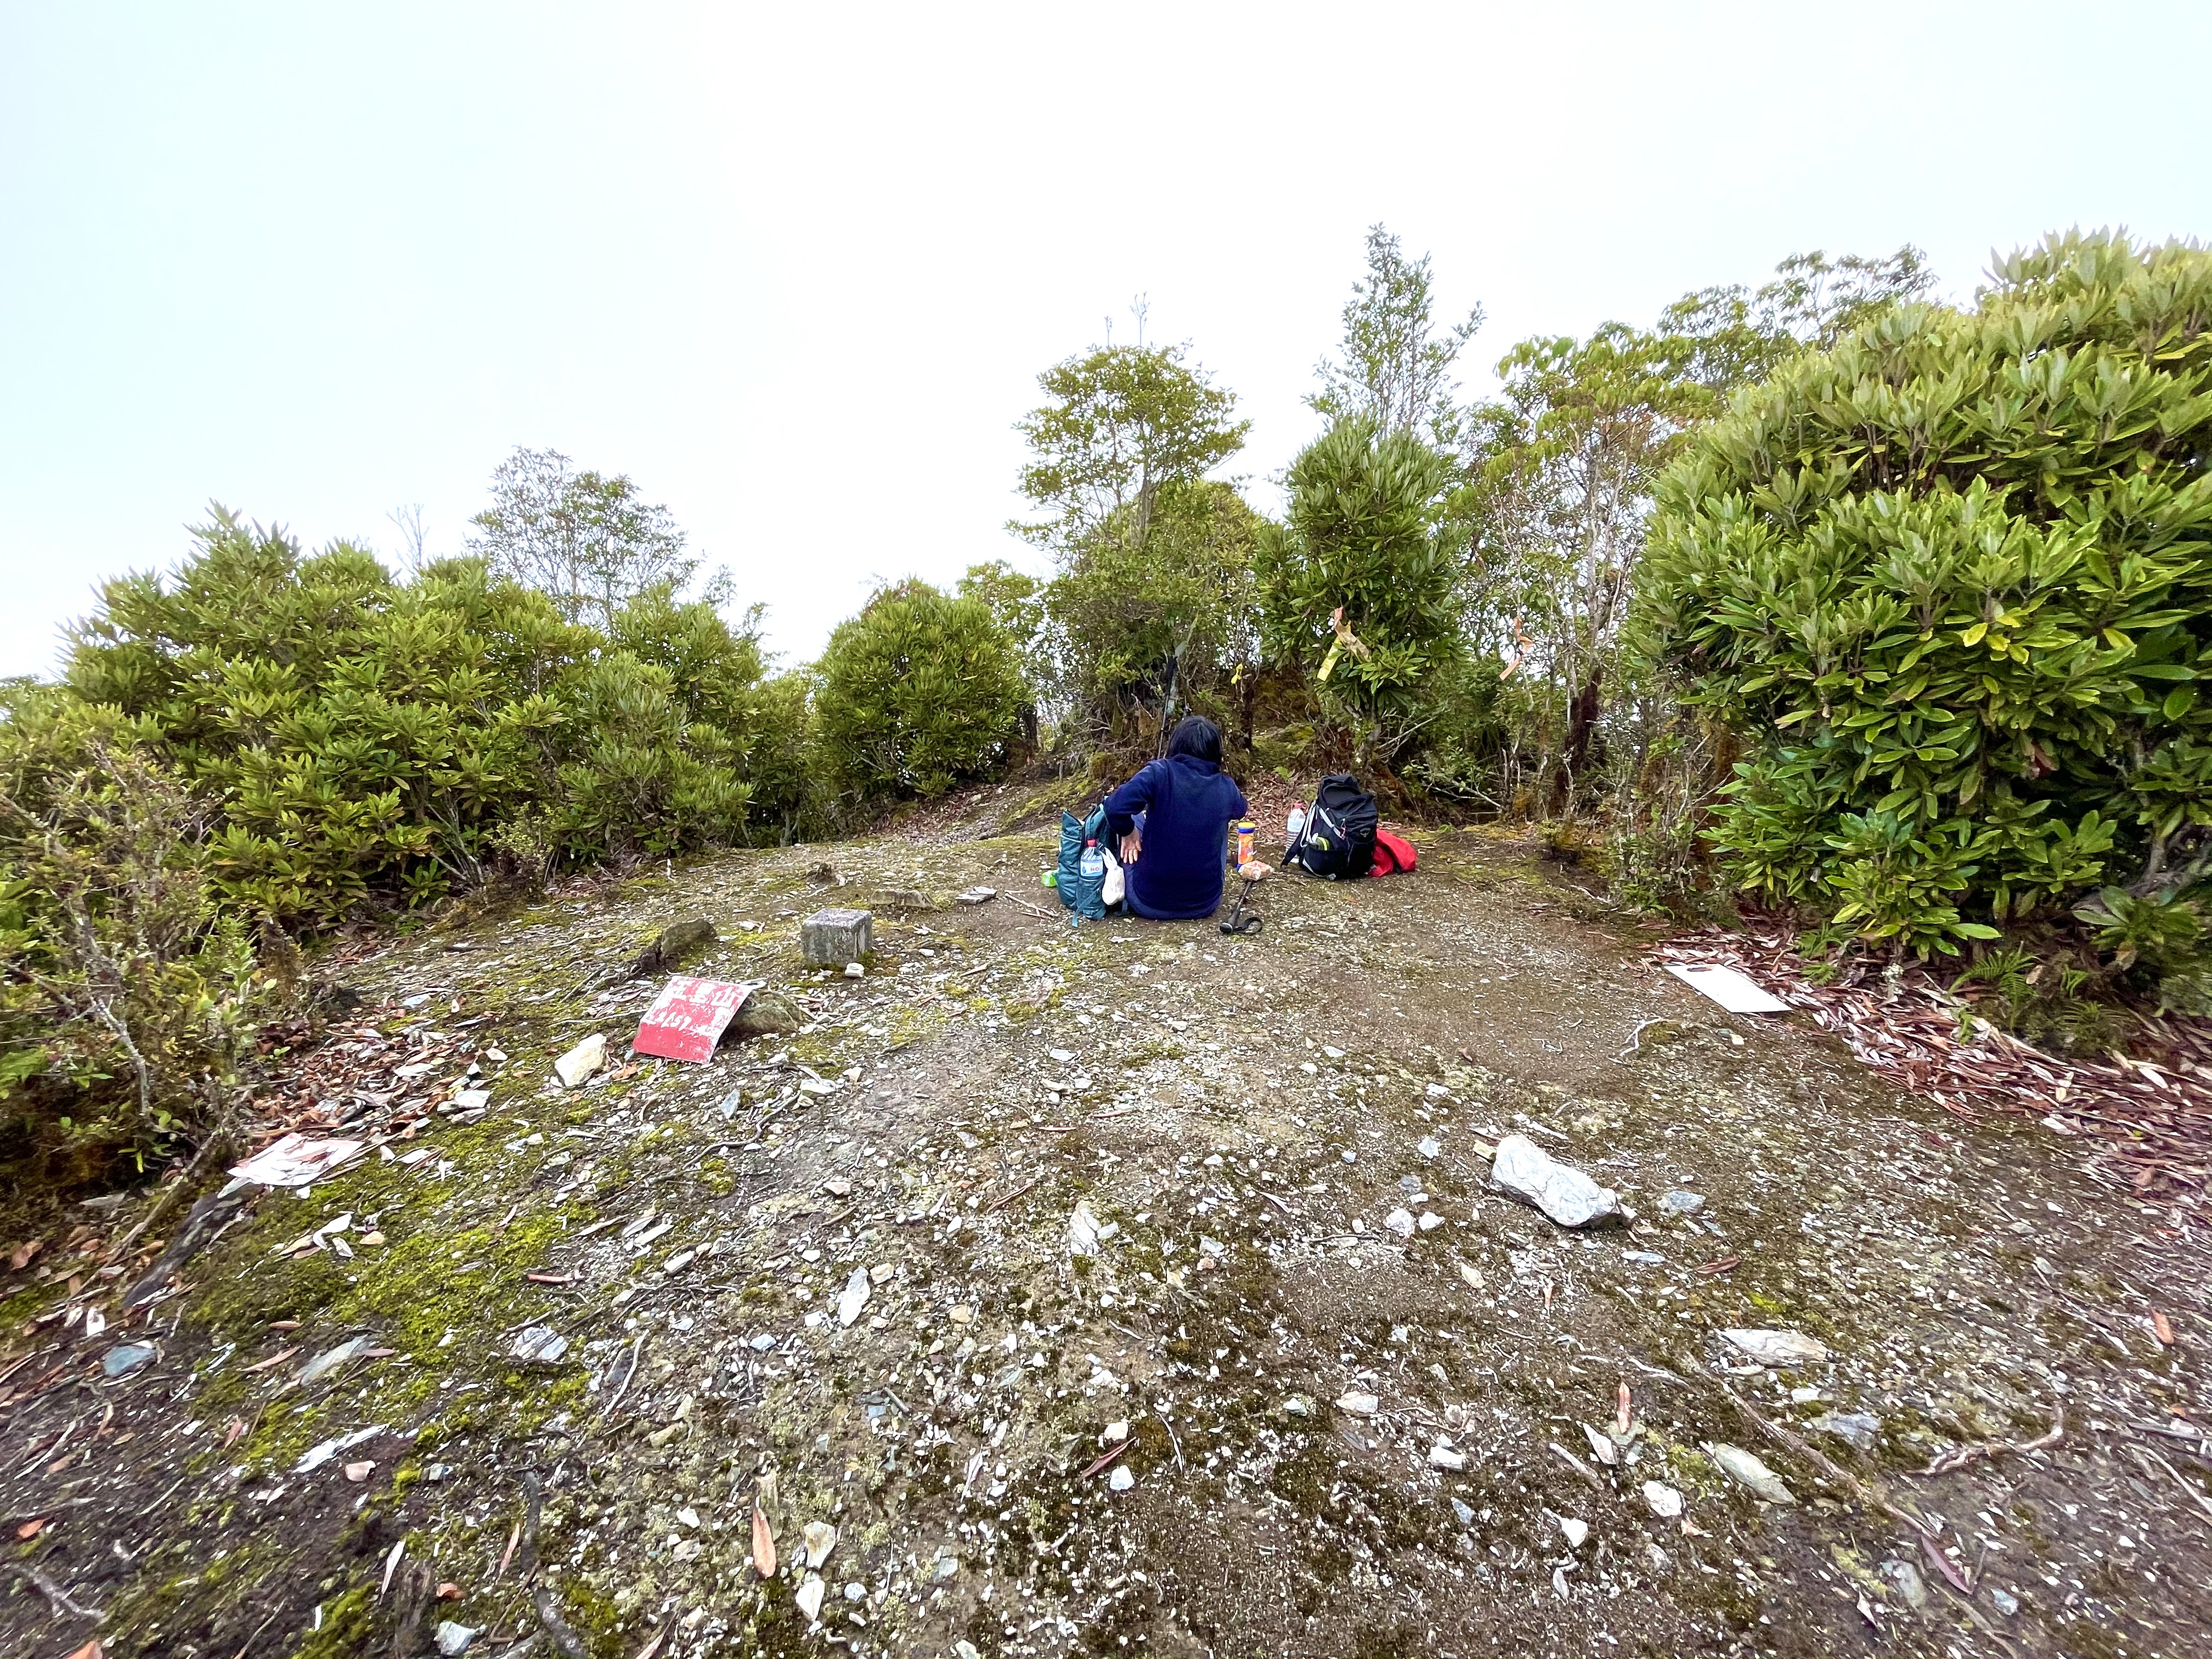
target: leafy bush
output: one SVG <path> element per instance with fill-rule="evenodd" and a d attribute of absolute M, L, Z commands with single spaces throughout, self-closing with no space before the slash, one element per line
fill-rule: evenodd
<path fill-rule="evenodd" d="M 2104 884 L 2174 894 L 2192 886 L 2212 860 L 2212 704 L 2200 705 L 2198 681 L 2212 665 L 2212 252 L 2182 245 L 2139 249 L 2117 235 L 2074 234 L 2004 262 L 1973 312 L 1899 305 L 1739 395 L 1662 479 L 1641 578 L 1639 622 L 1652 648 L 1684 678 L 1687 695 L 1762 738 L 1731 786 L 1712 837 L 1742 887 L 1826 912 L 1862 935 L 1920 953 L 1956 951 L 1959 943 Z"/>
<path fill-rule="evenodd" d="M 561 619 L 547 596 L 464 559 L 434 563 L 401 583 L 366 552 L 341 542 L 310 556 L 281 531 L 247 525 L 220 507 L 173 581 L 142 573 L 106 583 L 97 613 L 77 627 L 66 684 L 87 704 L 116 712 L 131 734 L 220 808 L 208 857 L 214 888 L 233 908 L 290 924 L 319 927 L 362 906 L 411 903 L 483 878 L 496 861 L 550 865 L 667 852 L 738 836 L 747 823 L 751 794 L 744 766 L 765 721 L 761 654 L 751 628 L 733 631 L 708 604 L 678 604 L 665 586 L 647 589 L 613 617 L 612 638 Z"/>
<path fill-rule="evenodd" d="M 1263 603 L 1263 635 L 1271 657 L 1310 665 L 1323 703 L 1352 729 L 1356 755 L 1389 758 L 1417 731 L 1425 682 L 1461 654 L 1454 590 L 1463 532 L 1445 517 L 1443 500 L 1454 477 L 1450 459 L 1408 433 L 1379 434 L 1365 421 L 1346 417 L 1302 453 L 1289 468 L 1290 502 L 1285 523 L 1264 526 L 1255 561 Z"/>
<path fill-rule="evenodd" d="M 1015 646 L 980 599 L 950 597 L 923 581 L 910 580 L 878 592 L 860 613 L 836 628 L 818 663 L 815 717 L 826 760 L 860 795 L 941 795 L 959 781 L 993 773 L 1007 759 L 1025 698 Z"/>
<path fill-rule="evenodd" d="M 204 865 L 212 805 L 130 741 L 116 717 L 48 689 L 17 693 L 0 723 L 0 1158 L 18 1167 L 27 1161 L 65 1178 L 94 1175 L 119 1151 L 150 1152 L 172 1132 L 218 1117 L 233 1060 L 251 1016 L 272 994 L 258 974 L 245 921 L 222 910 Z"/>

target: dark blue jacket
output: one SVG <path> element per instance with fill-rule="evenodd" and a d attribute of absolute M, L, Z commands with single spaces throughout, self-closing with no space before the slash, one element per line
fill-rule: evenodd
<path fill-rule="evenodd" d="M 1106 799 L 1105 808 L 1116 848 L 1140 811 L 1144 814 L 1141 855 L 1127 871 L 1127 891 L 1131 908 L 1139 915 L 1164 921 L 1201 918 L 1212 913 L 1222 897 L 1229 826 L 1248 811 L 1244 796 L 1217 763 L 1187 754 L 1150 763 Z"/>

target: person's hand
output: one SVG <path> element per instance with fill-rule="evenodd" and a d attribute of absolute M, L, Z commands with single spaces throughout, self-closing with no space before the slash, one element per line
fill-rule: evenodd
<path fill-rule="evenodd" d="M 1120 848 L 1121 860 L 1125 866 L 1133 863 L 1139 859 L 1141 852 L 1141 834 L 1133 828 L 1131 832 L 1121 838 Z"/>

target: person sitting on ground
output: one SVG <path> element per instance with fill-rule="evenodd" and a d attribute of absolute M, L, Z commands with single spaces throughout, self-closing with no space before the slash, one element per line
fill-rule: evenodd
<path fill-rule="evenodd" d="M 1200 716 L 1189 716 L 1172 732 L 1165 757 L 1148 763 L 1113 793 L 1105 801 L 1109 833 L 1118 840 L 1126 872 L 1126 898 L 1132 913 L 1154 921 L 1202 919 L 1215 911 L 1222 897 L 1230 824 L 1245 814 L 1248 805 L 1239 787 L 1221 769 L 1221 734 L 1216 725 Z"/>

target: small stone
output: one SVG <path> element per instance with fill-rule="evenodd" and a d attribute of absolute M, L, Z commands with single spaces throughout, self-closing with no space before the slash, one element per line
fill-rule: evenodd
<path fill-rule="evenodd" d="M 818 1619 L 827 1588 L 826 1582 L 819 1574 L 810 1573 L 795 1591 L 794 1600 L 800 1612 L 811 1623 Z"/>
<path fill-rule="evenodd" d="M 1828 1412 L 1811 1420 L 1810 1428 L 1836 1435 L 1862 1451 L 1872 1450 L 1881 1431 L 1881 1419 L 1871 1413 Z"/>
<path fill-rule="evenodd" d="M 1048 1051 L 1048 1057 L 1057 1063 L 1064 1065 L 1073 1061 L 1075 1057 L 1073 1051 L 1062 1048 L 1054 1048 Z"/>
<path fill-rule="evenodd" d="M 537 1325 L 528 1328 L 517 1336 L 512 1352 L 512 1358 L 526 1363 L 551 1364 L 558 1362 L 567 1352 L 569 1343 L 567 1338 L 549 1326 Z"/>
<path fill-rule="evenodd" d="M 2017 1598 L 2002 1588 L 1992 1587 L 1990 1593 L 1991 1603 L 2004 1616 L 2010 1617 L 2017 1614 L 2020 1606 Z"/>
<path fill-rule="evenodd" d="M 1441 1153 L 1441 1143 L 1434 1136 L 1424 1136 L 1417 1145 L 1417 1152 L 1425 1159 L 1433 1160 Z"/>
<path fill-rule="evenodd" d="M 866 1267 L 854 1267 L 837 1300 L 836 1314 L 841 1325 L 849 1328 L 858 1318 L 868 1301 L 872 1290 L 872 1281 Z"/>
<path fill-rule="evenodd" d="M 1133 1474 L 1126 1464 L 1117 1464 L 1111 1471 L 1109 1480 L 1109 1489 L 1117 1492 L 1128 1491 L 1133 1487 L 1135 1481 Z"/>
<path fill-rule="evenodd" d="M 466 1626 L 453 1620 L 444 1620 L 438 1625 L 434 1632 L 434 1642 L 440 1654 L 452 1659 L 465 1652 L 479 1632 L 477 1628 Z"/>
<path fill-rule="evenodd" d="M 1068 1250 L 1071 1257 L 1096 1257 L 1102 1236 L 1099 1222 L 1085 1201 L 1079 1201 L 1071 1215 L 1067 1229 Z"/>
<path fill-rule="evenodd" d="M 1457 1521 L 1464 1528 L 1473 1528 L 1477 1519 L 1476 1510 L 1456 1497 L 1450 1499 L 1451 1507 Z"/>
<path fill-rule="evenodd" d="M 555 1071 L 563 1087 L 573 1089 L 580 1086 L 600 1069 L 605 1060 L 606 1041 L 603 1034 L 594 1033 L 579 1042 L 556 1061 Z"/>
<path fill-rule="evenodd" d="M 1130 1436 L 1131 1425 L 1127 1420 L 1121 1420 L 1109 1424 L 1102 1432 L 1100 1442 L 1102 1445 L 1109 1447 L 1127 1441 Z"/>
<path fill-rule="evenodd" d="M 686 1506 L 678 1510 L 676 1517 L 678 1522 L 685 1527 L 696 1528 L 701 1524 L 701 1520 L 695 1508 Z"/>
<path fill-rule="evenodd" d="M 1464 1283 L 1473 1290 L 1480 1291 L 1485 1288 L 1484 1277 L 1479 1270 L 1472 1266 L 1462 1262 L 1458 1266 L 1458 1272 Z"/>
<path fill-rule="evenodd" d="M 1779 1366 L 1821 1362 L 1829 1358 L 1829 1350 L 1820 1342 L 1799 1332 L 1783 1330 L 1728 1328 L 1719 1333 L 1726 1340 L 1764 1365 Z"/>
<path fill-rule="evenodd" d="M 1764 1500 L 1783 1505 L 1794 1504 L 1796 1501 L 1780 1478 L 1754 1454 L 1730 1444 L 1705 1442 L 1706 1453 L 1723 1471 Z"/>
<path fill-rule="evenodd" d="M 1335 1403 L 1341 1410 L 1356 1416 L 1372 1416 L 1379 1408 L 1379 1398 L 1374 1394 L 1352 1390 L 1339 1397 Z"/>
<path fill-rule="evenodd" d="M 366 1481 L 377 1466 L 374 1461 L 361 1461 L 349 1463 L 343 1466 L 343 1474 L 345 1480 L 350 1484 L 361 1484 Z"/>
<path fill-rule="evenodd" d="M 1285 1400 L 1283 1407 L 1285 1413 L 1290 1416 L 1309 1419 L 1314 1413 L 1314 1405 L 1310 1399 L 1304 1395 L 1293 1395 Z"/>
<path fill-rule="evenodd" d="M 1467 1463 L 1464 1454 L 1440 1440 L 1431 1448 L 1426 1459 L 1430 1467 L 1442 1470 L 1455 1471 L 1463 1470 Z"/>
<path fill-rule="evenodd" d="M 1925 1584 L 1917 1570 L 1911 1562 L 1892 1558 L 1882 1562 L 1877 1570 L 1882 1577 L 1888 1582 L 1908 1607 L 1917 1611 L 1925 1607 L 1929 1599 Z"/>
<path fill-rule="evenodd" d="M 141 1344 L 121 1344 L 110 1349 L 102 1358 L 102 1369 L 105 1377 L 114 1378 L 128 1375 L 140 1368 L 155 1357 L 156 1350 L 150 1346 Z"/>
<path fill-rule="evenodd" d="M 1674 1519 L 1681 1516 L 1685 1508 L 1684 1496 L 1679 1490 L 1657 1480 L 1648 1480 L 1643 1483 L 1641 1490 L 1644 1501 L 1653 1515 L 1660 1519 Z"/>
<path fill-rule="evenodd" d="M 1702 1195 L 1687 1190 L 1675 1189 L 1667 1193 L 1660 1199 L 1658 1206 L 1662 1213 L 1671 1216 L 1685 1216 L 1695 1213 L 1704 1207 L 1705 1200 Z"/>
<path fill-rule="evenodd" d="M 769 1352 L 775 1346 L 776 1340 L 771 1334 L 761 1333 L 749 1339 L 748 1346 L 757 1352 Z"/>
<path fill-rule="evenodd" d="M 1433 1212 L 1424 1212 L 1418 1218 L 1419 1230 L 1426 1232 L 1443 1224 L 1444 1218 Z"/>
<path fill-rule="evenodd" d="M 1579 1550 L 1587 1539 L 1589 1528 L 1587 1522 L 1578 1518 L 1560 1516 L 1558 1522 L 1571 1549 Z"/>
<path fill-rule="evenodd" d="M 690 1265 L 696 1256 L 696 1249 L 686 1249 L 676 1253 L 668 1259 L 664 1267 L 664 1272 L 672 1275 L 681 1272 Z"/>
<path fill-rule="evenodd" d="M 1384 1225 L 1402 1237 L 1409 1238 L 1416 1230 L 1416 1220 L 1410 1212 L 1402 1207 L 1393 1209 L 1384 1218 Z"/>
<path fill-rule="evenodd" d="M 830 1177 L 823 1182 L 823 1190 L 836 1197 L 847 1197 L 853 1192 L 853 1182 L 848 1178 L 841 1176 Z"/>
<path fill-rule="evenodd" d="M 840 1536 L 838 1528 L 825 1522 L 818 1520 L 808 1522 L 802 1531 L 805 1565 L 817 1571 L 828 1559 Z"/>
<path fill-rule="evenodd" d="M 956 902 L 963 905 L 975 906 L 988 902 L 998 896 L 997 890 L 988 886 L 979 885 L 964 890 L 957 895 Z"/>
<path fill-rule="evenodd" d="M 970 1306 L 961 1304 L 954 1306 L 948 1310 L 948 1317 L 954 1325 L 963 1327 L 969 1325 L 975 1318 L 975 1310 Z"/>
<path fill-rule="evenodd" d="M 1342 1162 L 1347 1164 L 1357 1164 L 1357 1154 L 1355 1151 L 1351 1149 L 1345 1149 L 1340 1155 Z"/>
<path fill-rule="evenodd" d="M 1616 1194 L 1580 1170 L 1558 1162 L 1527 1137 L 1513 1133 L 1501 1139 L 1492 1160 L 1492 1188 L 1540 1210 L 1559 1226 L 1575 1228 L 1626 1219 Z"/>
<path fill-rule="evenodd" d="M 842 970 L 844 976 L 849 979 L 860 979 L 865 977 L 866 970 L 864 963 L 858 961 L 852 961 L 845 963 Z"/>

